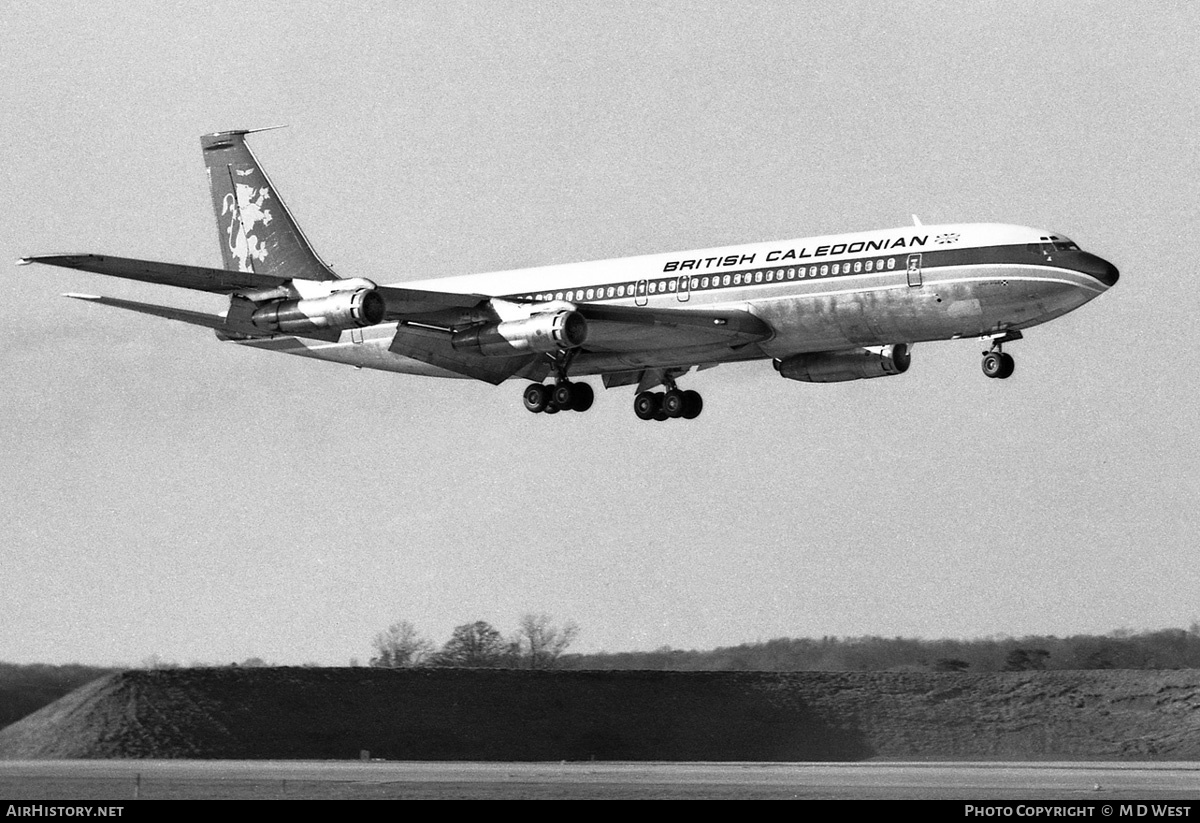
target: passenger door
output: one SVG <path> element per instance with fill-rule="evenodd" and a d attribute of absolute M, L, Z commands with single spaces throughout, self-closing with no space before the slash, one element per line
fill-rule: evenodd
<path fill-rule="evenodd" d="M 922 273 L 922 253 L 914 253 L 907 256 L 907 282 L 910 287 L 917 287 L 921 286 L 923 282 Z"/>
<path fill-rule="evenodd" d="M 677 292 L 677 297 L 679 302 L 687 302 L 690 298 L 690 276 L 685 274 L 678 277 Z"/>

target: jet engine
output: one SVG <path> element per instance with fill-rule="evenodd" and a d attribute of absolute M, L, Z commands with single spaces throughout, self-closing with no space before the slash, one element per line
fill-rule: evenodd
<path fill-rule="evenodd" d="M 907 370 L 911 361 L 911 350 L 909 344 L 896 344 L 875 348 L 861 348 L 837 351 L 797 354 L 774 362 L 775 369 L 785 378 L 806 382 L 822 383 L 847 381 L 901 374 Z"/>
<path fill-rule="evenodd" d="M 251 322 L 255 327 L 269 332 L 298 333 L 327 330 L 341 330 L 375 325 L 383 321 L 386 313 L 385 300 L 376 290 L 366 288 L 337 292 L 320 298 L 284 300 L 271 303 L 254 311 L 250 318 Z"/>
<path fill-rule="evenodd" d="M 533 352 L 552 352 L 576 348 L 583 344 L 587 336 L 587 322 L 583 316 L 573 309 L 535 314 L 525 319 L 478 325 L 456 332 L 451 339 L 452 345 L 456 350 L 472 352 L 487 356 L 511 356 L 516 353 Z"/>

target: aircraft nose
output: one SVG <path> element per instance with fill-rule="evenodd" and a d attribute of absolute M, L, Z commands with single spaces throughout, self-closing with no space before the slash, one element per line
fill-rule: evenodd
<path fill-rule="evenodd" d="M 1108 287 L 1114 286 L 1119 278 L 1119 271 L 1115 266 L 1102 258 L 1086 252 L 1081 255 L 1080 266 L 1081 271 L 1098 279 Z"/>

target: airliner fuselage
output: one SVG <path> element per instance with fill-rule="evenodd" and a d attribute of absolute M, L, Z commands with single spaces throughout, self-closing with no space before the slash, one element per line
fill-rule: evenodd
<path fill-rule="evenodd" d="M 403 283 L 408 288 L 490 293 L 516 305 L 545 306 L 610 305 L 678 310 L 741 309 L 764 321 L 771 331 L 769 338 L 732 352 L 715 345 L 711 362 L 786 358 L 796 354 L 951 339 L 999 336 L 1046 322 L 1079 307 L 1116 284 L 1117 268 L 1056 233 L 1004 224 L 955 224 L 915 227 L 506 271 Z M 284 351 L 368 367 L 426 375 L 465 377 L 388 351 L 396 326 L 389 324 L 360 332 L 345 332 L 336 344 L 297 340 Z M 695 346 L 627 352 L 580 352 L 571 365 L 573 375 L 592 375 L 637 369 L 686 366 L 704 358 Z M 279 342 L 243 341 L 280 349 Z"/>

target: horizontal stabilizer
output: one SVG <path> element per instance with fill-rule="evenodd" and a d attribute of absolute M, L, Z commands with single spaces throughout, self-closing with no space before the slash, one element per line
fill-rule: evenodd
<path fill-rule="evenodd" d="M 85 294 L 67 293 L 64 297 L 116 307 L 214 329 L 226 329 L 226 322 L 224 316 L 126 300 Z"/>

